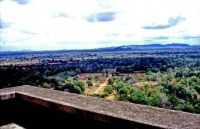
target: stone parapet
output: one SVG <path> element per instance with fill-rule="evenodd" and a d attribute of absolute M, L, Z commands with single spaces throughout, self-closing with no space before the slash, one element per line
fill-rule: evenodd
<path fill-rule="evenodd" d="M 200 129 L 200 115 L 196 114 L 178 111 L 166 109 L 143 105 L 117 101 L 104 99 L 102 98 L 97 98 L 89 96 L 82 95 L 47 89 L 25 85 L 23 86 L 19 86 L 11 88 L 0 89 L 0 101 L 11 99 L 17 99 L 32 103 L 46 107 L 58 110 L 72 114 L 74 114 L 96 120 L 117 125 L 121 125 L 126 124 L 131 126 L 135 128 L 141 127 L 152 128 L 163 128 L 186 129 Z"/>

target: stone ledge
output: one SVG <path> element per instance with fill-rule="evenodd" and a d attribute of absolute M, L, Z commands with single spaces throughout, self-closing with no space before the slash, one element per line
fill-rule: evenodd
<path fill-rule="evenodd" d="M 0 100 L 6 100 L 15 98 L 15 92 L 7 92 L 9 93 L 4 93 L 0 94 Z"/>
<path fill-rule="evenodd" d="M 108 100 L 104 99 L 81 95 L 64 92 L 47 89 L 30 86 L 20 86 L 16 87 L 3 89 L 0 89 L 0 100 L 5 100 L 9 99 L 14 98 L 26 101 L 47 107 L 52 108 L 66 112 L 74 114 L 78 114 L 78 115 L 109 123 L 116 123 L 120 124 L 120 121 L 125 121 L 129 123 L 136 124 L 140 124 L 160 128 L 165 128 L 188 129 L 200 129 L 200 115 L 198 114 L 189 113 L 171 110 L 142 105 L 117 101 Z"/>
<path fill-rule="evenodd" d="M 18 125 L 14 123 L 11 123 L 6 125 L 0 126 L 0 129 L 25 129 L 25 128 Z"/>

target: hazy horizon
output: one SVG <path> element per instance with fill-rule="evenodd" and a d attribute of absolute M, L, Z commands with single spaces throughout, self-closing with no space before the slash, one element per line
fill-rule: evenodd
<path fill-rule="evenodd" d="M 4 50 L 0 51 L 1 52 L 12 52 L 27 51 L 55 51 L 70 50 L 93 50 L 100 49 L 98 50 L 103 49 L 107 49 L 105 48 L 110 49 L 120 47 L 126 46 L 130 46 L 134 45 L 136 46 L 132 48 L 135 49 L 137 49 L 137 46 L 139 46 L 138 49 L 143 49 L 147 48 L 145 49 L 153 48 L 157 48 L 157 49 L 160 47 L 153 46 L 145 47 L 145 45 L 163 45 L 162 49 L 163 48 L 168 48 L 166 49 L 171 48 L 172 48 L 172 46 L 168 47 L 164 47 L 164 45 L 173 45 L 175 44 L 176 47 L 182 48 L 181 46 L 176 46 L 177 44 L 182 45 L 189 45 L 189 47 L 196 47 L 196 46 L 200 47 L 200 45 L 190 45 L 185 43 L 171 43 L 165 44 L 154 43 L 150 44 L 137 44 L 138 45 L 134 44 L 125 45 L 113 46 L 102 47 L 94 48 L 80 48 L 64 49 L 66 48 L 60 49 L 48 49 L 50 50 L 45 49 L 35 50 L 29 49 L 13 50 Z M 142 46 L 144 45 L 144 47 Z M 186 47 L 182 47 L 184 48 Z"/>
<path fill-rule="evenodd" d="M 169 0 L 139 0 L 141 1 L 133 0 L 86 0 L 82 1 L 78 0 L 56 0 L 58 1 L 50 0 L 46 1 L 36 0 L 0 0 L 0 9 L 1 13 L 0 22 L 0 51 L 16 51 L 25 49 L 38 50 L 89 49 L 115 46 L 130 45 L 161 44 L 182 43 L 192 45 L 200 45 L 200 7 L 199 9 L 200 1 L 198 0 L 194 0 L 190 1 L 186 0 L 175 0 L 177 1 Z"/>

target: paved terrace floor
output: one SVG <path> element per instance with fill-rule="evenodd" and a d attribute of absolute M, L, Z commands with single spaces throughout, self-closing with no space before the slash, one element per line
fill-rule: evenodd
<path fill-rule="evenodd" d="M 200 115 L 191 113 L 184 112 L 165 109 L 148 106 L 143 105 L 117 101 L 104 99 L 102 98 L 97 98 L 89 96 L 81 95 L 53 90 L 24 85 L 25 86 L 19 86 L 10 88 L 0 89 L 0 101 L 6 101 L 12 99 L 17 99 L 32 103 L 46 107 L 58 110 L 72 114 L 74 114 L 95 120 L 113 124 L 120 125 L 126 124 L 125 128 L 131 128 L 145 127 L 160 128 L 183 129 L 200 129 Z"/>

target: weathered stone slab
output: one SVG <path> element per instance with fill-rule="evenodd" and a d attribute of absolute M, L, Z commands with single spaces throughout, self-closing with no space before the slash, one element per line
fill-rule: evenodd
<path fill-rule="evenodd" d="M 146 125 L 150 127 L 165 128 L 188 129 L 200 129 L 200 115 L 198 114 L 189 113 L 178 111 L 153 107 L 144 105 L 122 102 L 110 100 L 88 96 L 81 95 L 58 91 L 47 89 L 30 86 L 20 86 L 15 88 L 5 89 L 0 89 L 0 96 L 4 96 L 9 94 L 13 94 L 15 91 L 15 98 L 37 104 L 46 107 L 55 109 L 60 110 L 64 112 L 75 114 L 82 116 L 109 123 L 115 123 L 119 124 L 128 123 L 133 123 L 134 126 L 138 124 L 142 125 Z M 8 99 L 10 97 L 0 97 Z M 0 100 L 6 100 L 2 99 Z"/>
<path fill-rule="evenodd" d="M 14 123 L 11 123 L 6 125 L 0 126 L 0 129 L 26 129 Z"/>
<path fill-rule="evenodd" d="M 15 98 L 15 92 L 7 92 L 9 93 L 4 93 L 0 94 L 0 100 L 6 100 L 10 99 Z"/>

